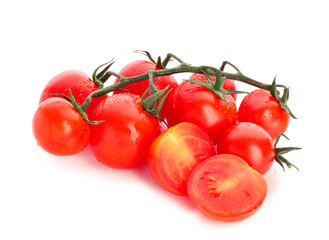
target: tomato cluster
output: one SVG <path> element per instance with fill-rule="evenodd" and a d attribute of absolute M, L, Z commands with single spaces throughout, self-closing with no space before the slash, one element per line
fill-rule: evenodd
<path fill-rule="evenodd" d="M 262 89 L 258 89 L 245 96 L 239 107 L 236 103 L 236 87 L 233 80 L 227 79 L 220 84 L 220 89 L 211 90 L 208 86 L 217 86 L 218 77 L 211 76 L 204 71 L 192 74 L 189 81 L 184 81 L 178 84 L 175 78 L 170 74 L 152 79 L 133 81 L 134 77 L 138 77 L 146 73 L 164 70 L 163 65 L 147 61 L 135 61 L 124 67 L 113 84 L 122 84 L 122 77 L 131 81 L 108 92 L 83 73 L 76 71 L 66 71 L 59 74 L 49 81 L 40 97 L 40 104 L 33 117 L 33 133 L 37 142 L 45 151 L 58 156 L 72 155 L 81 152 L 88 145 L 94 157 L 103 164 L 112 168 L 131 168 L 146 162 L 152 177 L 161 187 L 171 193 L 179 195 L 188 195 L 194 204 L 206 215 L 221 221 L 238 221 L 250 216 L 260 207 L 266 196 L 267 186 L 263 176 L 270 168 L 274 160 L 283 159 L 274 141 L 287 129 L 290 117 L 270 91 Z M 155 94 L 162 92 L 153 103 L 153 112 L 143 105 Z M 90 95 L 101 90 L 102 94 L 93 97 L 88 106 L 81 107 Z M 168 128 L 164 130 L 160 120 L 165 120 Z M 218 91 L 225 93 L 225 97 L 221 97 Z"/>

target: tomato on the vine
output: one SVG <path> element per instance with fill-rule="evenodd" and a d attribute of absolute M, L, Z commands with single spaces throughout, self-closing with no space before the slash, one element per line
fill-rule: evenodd
<path fill-rule="evenodd" d="M 63 156 L 72 155 L 81 152 L 88 144 L 90 133 L 89 125 L 72 105 L 70 102 L 62 98 L 56 97 L 52 97 L 42 102 L 37 109 L 33 117 L 32 126 L 34 136 L 38 144 L 46 151 L 54 155 Z"/>
<path fill-rule="evenodd" d="M 258 89 L 245 96 L 240 105 L 238 112 L 238 122 L 252 122 L 262 127 L 270 134 L 273 139 L 276 139 L 280 133 L 284 133 L 288 126 L 290 118 L 288 113 L 282 109 L 279 102 L 271 95 L 270 91 L 265 90 L 261 89 Z"/>
<path fill-rule="evenodd" d="M 96 106 L 90 118 L 93 121 L 105 121 L 99 124 L 90 126 L 91 131 L 90 144 L 90 148 L 93 155 L 102 163 L 113 168 L 132 168 L 146 161 L 147 152 L 152 142 L 160 133 L 160 125 L 158 119 L 155 117 L 150 115 L 143 110 L 140 96 L 129 93 L 120 93 L 107 97 Z"/>
<path fill-rule="evenodd" d="M 249 165 L 260 173 L 264 174 L 270 169 L 275 158 L 275 150 L 273 141 L 270 135 L 261 127 L 253 123 L 242 122 L 228 128 L 222 135 L 218 142 L 217 147 L 217 152 L 220 154 L 233 154 L 238 156 L 244 159 Z"/>
<path fill-rule="evenodd" d="M 179 195 L 187 195 L 186 183 L 191 171 L 197 164 L 211 156 L 215 155 L 215 149 L 213 144 L 209 137 L 205 132 L 195 125 L 190 123 L 184 122 L 170 128 L 166 130 L 154 140 L 149 150 L 147 159 L 148 167 L 152 176 L 161 187 L 170 192 Z"/>
<path fill-rule="evenodd" d="M 169 126 L 173 126 L 181 122 L 189 122 L 198 126 L 208 134 L 212 141 L 216 141 L 224 130 L 237 122 L 237 108 L 234 99 L 229 95 L 226 96 L 230 104 L 223 100 L 214 93 L 205 87 L 195 83 L 184 81 L 172 90 L 169 94 L 165 102 L 163 112 L 164 110 L 164 116 L 167 120 Z"/>
<path fill-rule="evenodd" d="M 127 77 L 131 77 L 143 74 L 151 70 L 162 70 L 157 65 L 151 62 L 143 60 L 138 60 L 130 63 L 125 66 L 119 73 L 121 75 Z M 153 82 L 156 83 L 155 86 L 158 90 L 162 90 L 168 86 L 170 86 L 167 91 L 177 86 L 177 81 L 173 76 L 169 75 L 165 76 L 153 78 Z M 146 90 L 150 87 L 150 83 L 148 79 L 137 82 L 125 86 L 121 88 L 130 91 L 128 92 L 142 96 Z M 150 91 L 144 96 L 146 97 L 150 96 Z M 119 78 L 115 78 L 115 83 L 119 81 Z M 118 93 L 123 91 L 117 90 L 119 91 L 114 91 L 114 93 Z"/>
<path fill-rule="evenodd" d="M 225 79 L 223 86 L 224 89 L 228 90 L 232 90 L 236 91 L 237 89 L 235 84 L 233 80 L 229 79 Z M 205 74 L 197 73 L 196 73 L 189 77 L 190 80 L 196 80 L 207 81 Z M 209 76 L 214 82 L 216 81 L 216 77 L 211 75 Z M 237 94 L 231 94 L 231 95 L 235 101 L 237 98 Z"/>
<path fill-rule="evenodd" d="M 267 191 L 267 185 L 262 175 L 248 166 L 244 160 L 237 156 L 226 154 L 212 156 L 211 157 L 197 165 L 192 171 L 187 184 L 188 194 L 193 203 L 206 215 L 216 220 L 223 221 L 237 221 L 245 219 L 255 213 L 259 208 L 265 199 Z"/>
<path fill-rule="evenodd" d="M 85 73 L 75 70 L 68 70 L 58 74 L 51 79 L 47 84 L 44 89 L 40 97 L 39 104 L 46 99 L 52 97 L 58 97 L 58 95 L 51 95 L 54 94 L 61 94 L 70 97 L 70 93 L 69 90 L 71 89 L 73 95 L 78 105 L 80 105 L 84 103 L 88 95 L 99 88 Z M 91 102 L 85 112 L 89 117 L 94 108 L 99 102 L 105 98 L 105 96 L 100 96 L 102 97 L 92 98 Z"/>

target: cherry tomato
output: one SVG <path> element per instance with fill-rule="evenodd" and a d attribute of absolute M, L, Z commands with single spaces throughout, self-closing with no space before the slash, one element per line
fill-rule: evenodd
<path fill-rule="evenodd" d="M 216 141 L 224 130 L 237 122 L 237 108 L 234 99 L 229 95 L 227 95 L 230 105 L 205 87 L 198 84 L 185 81 L 180 84 L 171 91 L 166 99 L 164 108 L 165 116 L 170 127 L 182 122 L 189 122 L 198 126 L 208 134 L 212 141 Z"/>
<path fill-rule="evenodd" d="M 158 70 L 162 69 L 160 68 L 155 64 L 151 62 L 143 60 L 137 60 L 126 65 L 119 73 L 121 75 L 127 77 L 131 77 L 143 74 L 151 70 Z M 131 93 L 136 94 L 140 96 L 142 96 L 146 90 L 150 87 L 149 81 L 148 79 L 142 81 L 130 84 L 121 88 L 127 90 Z M 169 75 L 167 76 L 163 76 L 159 78 L 156 78 L 153 79 L 154 84 L 158 79 L 160 80 L 155 85 L 158 90 L 162 90 L 163 89 L 169 85 L 170 86 L 168 90 L 167 91 L 176 86 L 177 86 L 177 82 L 173 76 Z M 149 91 L 145 96 L 147 97 L 151 95 Z M 119 81 L 119 78 L 115 78 L 115 83 Z M 114 93 L 123 92 L 121 91 L 115 91 Z"/>
<path fill-rule="evenodd" d="M 261 89 L 258 89 L 245 96 L 240 105 L 238 113 L 238 122 L 252 122 L 262 127 L 270 134 L 273 139 L 276 139 L 280 133 L 284 133 L 288 126 L 290 118 L 288 114 L 281 107 L 278 101 L 273 97 L 269 91 Z"/>
<path fill-rule="evenodd" d="M 220 154 L 226 153 L 236 155 L 242 158 L 253 168 L 262 174 L 266 173 L 271 167 L 275 157 L 275 153 L 274 144 L 272 139 L 270 135 L 261 127 L 253 123 L 241 122 L 231 127 L 224 132 L 218 142 L 217 147 L 217 152 Z"/>
<path fill-rule="evenodd" d="M 97 125 L 91 125 L 90 150 L 97 159 L 97 160 L 106 165 L 113 168 L 132 168 L 146 161 L 147 152 L 152 142 L 160 133 L 160 125 L 158 119 L 146 113 L 142 108 L 140 96 L 129 93 L 120 93 L 108 97 L 99 103 L 94 110 L 90 118 L 92 121 L 105 121 Z"/>
<path fill-rule="evenodd" d="M 42 102 L 37 109 L 34 115 L 32 123 L 33 133 L 38 144 L 46 151 L 52 154 L 60 156 L 66 156 L 78 153 L 84 149 L 88 144 L 90 133 L 89 126 L 78 112 L 72 105 L 72 104 L 63 98 L 53 97 Z"/>
<path fill-rule="evenodd" d="M 90 93 L 98 89 L 98 87 L 85 73 L 75 70 L 69 70 L 60 73 L 54 77 L 48 82 L 41 95 L 39 101 L 40 103 L 46 99 L 52 97 L 59 97 L 51 94 L 57 93 L 70 97 L 69 89 L 71 89 L 73 95 L 79 106 L 86 101 L 85 100 Z M 99 102 L 105 98 L 105 95 L 97 98 L 93 98 L 91 102 L 85 112 L 89 117 L 94 108 Z"/>
<path fill-rule="evenodd" d="M 237 89 L 233 80 L 229 79 L 225 79 L 224 83 L 223 88 L 227 90 L 232 90 L 236 91 Z M 190 80 L 196 80 L 207 81 L 207 79 L 205 75 L 204 74 L 196 73 L 197 74 L 193 74 L 190 78 Z M 235 101 L 237 98 L 237 94 L 231 94 L 231 95 Z M 210 76 L 210 78 L 214 81 L 216 81 L 216 77 L 214 76 Z"/>
<path fill-rule="evenodd" d="M 150 172 L 154 179 L 161 187 L 170 192 L 179 195 L 187 195 L 187 191 L 186 186 L 188 177 L 192 169 L 200 162 L 211 156 L 215 155 L 215 149 L 212 142 L 206 133 L 194 124 L 188 123 L 181 123 L 177 125 L 169 128 L 156 138 L 152 144 L 148 153 L 147 161 Z"/>
<path fill-rule="evenodd" d="M 187 184 L 188 195 L 194 204 L 206 215 L 216 220 L 223 221 L 237 221 L 245 219 L 255 213 L 259 208 L 265 199 L 267 191 L 267 185 L 262 175 L 248 166 L 243 159 L 233 155 L 225 154 L 211 157 L 197 165 L 192 171 Z"/>

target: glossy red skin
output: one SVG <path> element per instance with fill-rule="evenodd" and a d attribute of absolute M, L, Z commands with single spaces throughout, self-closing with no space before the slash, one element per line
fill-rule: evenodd
<path fill-rule="evenodd" d="M 241 122 L 231 127 L 224 132 L 218 142 L 217 147 L 217 154 L 232 154 L 240 157 L 246 161 L 250 166 L 261 174 L 265 174 L 271 167 L 275 157 L 274 143 L 270 135 L 261 127 L 253 123 Z"/>
<path fill-rule="evenodd" d="M 228 108 L 228 103 L 221 99 L 208 89 L 198 84 L 187 82 L 185 81 L 180 84 L 170 92 L 166 100 L 164 108 L 166 118 L 169 126 L 173 126 L 181 122 L 189 122 L 198 126 L 209 135 L 213 142 L 214 142 L 218 139 L 222 132 L 232 125 L 236 123 L 237 119 L 237 108 L 234 99 L 229 95 L 226 96 L 230 103 Z"/>
<path fill-rule="evenodd" d="M 248 166 L 243 159 L 233 155 L 225 154 L 211 157 L 197 165 L 192 171 L 187 184 L 188 194 L 193 203 L 206 215 L 214 220 L 230 222 L 243 220 L 252 215 L 260 208 L 267 194 L 267 185 L 262 175 Z"/>
<path fill-rule="evenodd" d="M 108 97 L 98 104 L 91 115 L 90 119 L 94 121 L 99 121 L 104 120 L 105 122 L 95 125 L 90 126 L 91 131 L 90 146 L 91 151 L 97 160 L 109 167 L 114 168 L 132 168 L 146 161 L 147 152 L 154 139 L 161 133 L 158 119 L 148 114 L 142 109 L 141 100 L 139 96 L 129 93 L 120 93 Z"/>
<path fill-rule="evenodd" d="M 85 149 L 88 144 L 90 133 L 89 126 L 82 117 L 72 105 L 72 104 L 63 98 L 53 97 L 42 102 L 37 109 L 33 117 L 32 126 L 34 136 L 38 144 L 46 151 L 52 154 L 60 156 L 66 156 L 78 153 Z"/>
<path fill-rule="evenodd" d="M 197 164 L 208 158 L 216 153 L 212 142 L 209 137 L 205 132 L 195 125 L 190 123 L 181 123 L 170 128 L 165 131 L 154 140 L 149 150 L 147 160 L 148 167 L 152 176 L 160 186 L 169 192 L 179 195 L 187 195 L 186 183 L 191 171 Z"/>
<path fill-rule="evenodd" d="M 138 60 L 130 63 L 125 66 L 119 73 L 121 75 L 127 77 L 131 77 L 143 74 L 151 70 L 161 70 L 153 63 L 148 61 L 142 60 Z M 126 89 L 127 90 L 131 93 L 136 94 L 140 96 L 142 96 L 146 90 L 150 87 L 149 80 L 147 80 L 149 79 L 130 84 L 126 86 L 122 87 L 122 89 Z M 163 89 L 169 85 L 170 86 L 168 90 L 173 88 L 178 85 L 177 82 L 173 76 L 169 75 L 167 76 L 162 76 L 159 81 L 155 85 L 158 90 L 162 90 Z M 154 84 L 158 79 L 159 78 L 154 78 L 153 80 Z M 115 78 L 115 83 L 119 81 L 119 78 Z M 146 93 L 146 97 L 150 96 L 150 92 Z M 123 91 L 116 91 L 113 93 L 118 93 Z"/>
<path fill-rule="evenodd" d="M 245 96 L 240 105 L 238 112 L 238 122 L 252 122 L 262 127 L 271 135 L 272 139 L 276 139 L 280 133 L 284 133 L 289 125 L 290 118 L 288 114 L 281 107 L 278 101 L 273 97 L 269 91 L 261 89 L 258 89 Z"/>
<path fill-rule="evenodd" d="M 68 70 L 58 74 L 49 81 L 45 87 L 40 97 L 39 104 L 43 101 L 48 98 L 56 96 L 57 95 L 50 95 L 55 93 L 62 94 L 69 97 L 71 96 L 69 90 L 70 88 L 75 99 L 79 105 L 83 104 L 88 95 L 92 92 L 97 90 L 98 86 L 84 73 L 80 71 L 74 70 Z M 102 100 L 107 96 L 102 96 L 97 98 L 93 98 L 90 104 L 85 111 L 89 117 L 95 106 Z"/>
<path fill-rule="evenodd" d="M 233 80 L 229 79 L 225 79 L 223 86 L 224 89 L 228 90 L 232 90 L 236 91 L 237 89 Z M 190 77 L 190 80 L 196 80 L 207 81 L 207 79 L 205 75 L 204 74 L 196 73 Z M 231 94 L 231 95 L 236 102 L 237 96 L 237 94 Z M 216 81 L 216 77 L 214 76 L 210 76 L 210 77 L 214 82 Z"/>

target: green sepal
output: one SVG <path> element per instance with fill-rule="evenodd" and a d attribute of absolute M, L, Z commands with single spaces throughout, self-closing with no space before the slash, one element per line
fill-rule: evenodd
<path fill-rule="evenodd" d="M 289 89 L 287 88 L 284 89 L 284 92 L 282 97 L 279 96 L 279 91 L 277 90 L 276 81 L 276 75 L 272 83 L 271 88 L 271 94 L 279 103 L 282 109 L 290 116 L 295 119 L 297 119 L 297 118 L 291 111 L 287 104 L 287 102 L 289 98 Z"/>
<path fill-rule="evenodd" d="M 249 92 L 243 91 L 236 91 L 232 90 L 220 89 L 216 90 L 214 81 L 211 80 L 210 77 L 205 74 L 207 78 L 208 82 L 206 82 L 199 80 L 191 80 L 187 79 L 183 80 L 185 81 L 198 84 L 203 86 L 207 88 L 207 89 L 211 91 L 217 96 L 223 100 L 228 103 L 228 107 L 230 106 L 230 102 L 227 98 L 226 95 L 237 94 L 249 94 Z M 210 78 L 210 82 L 209 80 Z"/>
<path fill-rule="evenodd" d="M 287 147 L 277 148 L 277 144 L 278 144 L 281 137 L 282 136 L 289 140 L 289 138 L 285 135 L 282 133 L 280 133 L 276 140 L 274 145 L 275 153 L 275 157 L 276 163 L 277 161 L 282 168 L 284 172 L 285 170 L 284 165 L 285 165 L 289 168 L 293 167 L 297 169 L 299 171 L 298 167 L 296 166 L 290 162 L 284 157 L 282 155 L 290 152 L 295 150 L 299 150 L 302 148 L 296 147 Z"/>
<path fill-rule="evenodd" d="M 157 118 L 161 121 L 165 123 L 167 127 L 169 127 L 167 123 L 159 114 L 163 106 L 165 100 L 168 95 L 172 89 L 168 90 L 170 91 L 167 91 L 169 87 L 170 87 L 168 84 L 168 86 L 160 91 L 157 91 L 153 93 L 147 98 L 145 98 L 146 93 L 149 91 L 150 91 L 151 87 L 148 88 L 144 93 L 141 100 L 144 111 L 153 116 Z M 167 92 L 165 95 L 166 90 Z M 155 106 L 158 105 L 157 107 Z"/>
<path fill-rule="evenodd" d="M 113 58 L 112 60 L 101 65 L 95 69 L 92 75 L 93 80 L 98 87 L 101 88 L 103 87 L 103 85 L 108 79 L 111 75 L 108 71 L 107 73 L 108 70 L 113 64 L 115 62 Z M 104 66 L 106 67 L 102 70 L 102 71 L 98 73 L 98 70 Z"/>

